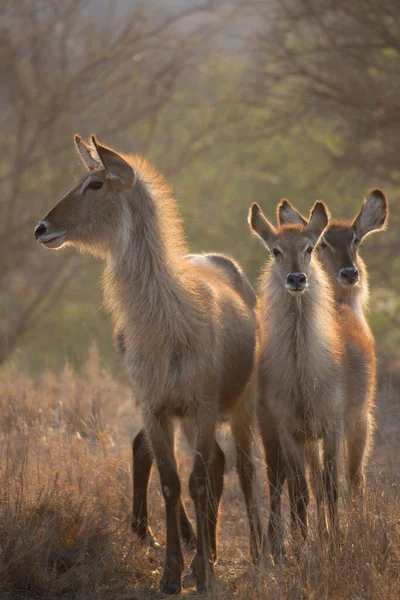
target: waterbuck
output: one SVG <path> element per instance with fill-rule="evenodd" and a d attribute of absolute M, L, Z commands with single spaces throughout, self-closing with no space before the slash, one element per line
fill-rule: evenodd
<path fill-rule="evenodd" d="M 267 266 L 261 282 L 262 339 L 259 372 L 259 421 L 267 462 L 270 491 L 270 511 L 269 534 L 271 553 L 277 561 L 281 558 L 283 549 L 283 531 L 281 519 L 281 494 L 286 475 L 288 480 L 293 533 L 301 532 L 305 539 L 307 532 L 307 510 L 309 495 L 306 474 L 306 461 L 309 447 L 314 447 L 318 440 L 322 439 L 324 466 L 322 476 L 324 497 L 317 497 L 319 515 L 324 521 L 322 499 L 327 501 L 331 533 L 337 531 L 338 471 L 344 424 L 344 398 L 354 378 L 354 369 L 359 369 L 370 359 L 371 351 L 369 340 L 362 339 L 362 325 L 357 321 L 353 330 L 347 324 L 352 312 L 346 306 L 339 312 L 336 307 L 333 290 L 328 276 L 316 257 L 315 250 L 328 224 L 328 212 L 323 202 L 316 202 L 306 225 L 286 225 L 277 229 L 266 219 L 258 205 L 254 204 L 250 209 L 249 220 L 251 227 L 269 249 L 273 258 Z"/>
<path fill-rule="evenodd" d="M 185 258 L 186 249 L 176 203 L 162 178 L 140 157 L 122 155 L 102 145 L 92 136 L 90 145 L 75 137 L 76 145 L 90 171 L 49 213 L 35 228 L 35 237 L 47 247 L 54 248 L 71 245 L 105 259 L 104 288 L 105 300 L 118 328 L 123 331 L 125 350 L 124 362 L 141 408 L 144 430 L 158 467 L 166 509 L 166 555 L 160 587 L 165 594 L 180 592 L 183 560 L 179 536 L 179 509 L 181 489 L 174 452 L 174 417 L 180 418 L 186 435 L 194 451 L 194 462 L 188 488 L 195 505 L 197 532 L 196 553 L 193 564 L 196 574 L 198 591 L 209 590 L 214 584 L 213 562 L 216 551 L 216 532 L 218 508 L 223 486 L 224 456 L 215 439 L 218 423 L 229 417 L 237 451 L 237 467 L 249 517 L 252 560 L 257 560 L 262 542 L 262 532 L 253 483 L 255 474 L 252 456 L 253 416 L 255 412 L 256 369 L 258 360 L 258 331 L 255 295 L 241 269 L 229 258 L 216 255 L 197 255 Z"/>
<path fill-rule="evenodd" d="M 353 375 L 349 374 L 347 381 L 348 385 L 345 396 L 345 413 L 344 417 L 347 463 L 347 473 L 351 494 L 357 496 L 365 490 L 365 464 L 371 448 L 373 433 L 373 415 L 376 380 L 376 364 L 372 333 L 367 323 L 365 312 L 368 300 L 368 278 L 366 266 L 359 254 L 359 248 L 365 237 L 374 232 L 380 231 L 386 227 L 388 216 L 388 203 L 385 195 L 380 189 L 374 189 L 369 193 L 356 217 L 351 222 L 339 221 L 331 221 L 319 244 L 318 257 L 330 277 L 339 311 L 344 312 L 343 305 L 348 306 L 353 313 L 346 311 L 348 328 L 352 330 L 359 329 L 354 319 L 361 321 L 364 330 L 359 332 L 359 342 L 364 345 L 368 344 L 370 351 L 368 359 L 361 361 Z M 302 226 L 307 225 L 308 220 L 286 200 L 282 200 L 277 210 L 278 222 L 282 225 L 294 224 Z"/>

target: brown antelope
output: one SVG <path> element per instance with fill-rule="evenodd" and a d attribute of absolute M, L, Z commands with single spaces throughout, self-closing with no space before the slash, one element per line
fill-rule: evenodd
<path fill-rule="evenodd" d="M 358 250 L 365 237 L 371 233 L 382 230 L 386 227 L 388 216 L 388 203 L 385 195 L 380 189 L 373 189 L 364 201 L 360 211 L 352 222 L 331 221 L 319 245 L 318 256 L 331 279 L 339 311 L 346 312 L 349 329 L 354 329 L 354 319 L 358 318 L 364 328 L 359 333 L 360 343 L 367 343 L 365 337 L 370 338 L 369 346 L 371 350 L 369 360 L 361 364 L 353 376 L 349 375 L 348 386 L 345 396 L 345 411 L 344 420 L 347 462 L 347 475 L 352 495 L 362 493 L 365 486 L 365 464 L 371 447 L 373 432 L 373 415 L 376 378 L 375 356 L 372 333 L 367 323 L 365 312 L 368 301 L 368 281 L 367 270 Z M 287 200 L 283 200 L 278 207 L 278 220 L 281 225 L 295 224 L 302 226 L 307 225 L 307 219 L 298 212 Z M 343 305 L 348 306 L 354 314 L 342 310 Z"/>
<path fill-rule="evenodd" d="M 333 533 L 337 530 L 338 470 L 343 431 L 344 397 L 351 383 L 356 386 L 357 373 L 371 357 L 371 341 L 362 337 L 362 325 L 357 321 L 353 330 L 348 323 L 350 311 L 346 306 L 339 315 L 335 305 L 333 291 L 328 276 L 313 252 L 328 225 L 328 212 L 323 202 L 317 202 L 313 208 L 307 225 L 286 225 L 277 230 L 267 219 L 255 203 L 250 210 L 249 221 L 253 231 L 263 240 L 274 258 L 267 266 L 261 282 L 262 339 L 259 372 L 259 422 L 266 455 L 270 492 L 270 511 L 269 534 L 271 551 L 275 559 L 281 559 L 283 548 L 283 530 L 281 520 L 281 494 L 286 475 L 288 479 L 293 533 L 300 531 L 305 539 L 307 532 L 307 510 L 309 495 L 306 474 L 307 446 L 313 447 L 320 438 L 323 443 L 324 468 L 322 475 L 324 494 L 327 501 L 330 526 Z M 319 513 L 322 513 L 322 498 L 317 498 Z"/>
<path fill-rule="evenodd" d="M 49 248 L 71 245 L 105 259 L 104 292 L 107 305 L 123 335 L 125 349 L 124 362 L 134 386 L 142 414 L 144 431 L 158 466 L 166 510 L 166 555 L 160 588 L 165 593 L 180 592 L 183 560 L 179 536 L 179 509 L 181 489 L 174 452 L 174 418 L 178 416 L 194 451 L 194 463 L 189 482 L 190 493 L 195 505 L 197 532 L 196 554 L 193 562 L 199 592 L 212 588 L 215 581 L 213 566 L 216 554 L 216 533 L 218 508 L 223 486 L 224 456 L 215 439 L 218 422 L 229 417 L 237 451 L 237 467 L 249 519 L 252 560 L 258 560 L 262 541 L 262 532 L 253 483 L 255 474 L 252 456 L 252 432 L 255 399 L 258 334 L 255 294 L 241 270 L 231 259 L 217 255 L 197 255 L 185 258 L 185 245 L 176 203 L 162 178 L 143 160 L 136 156 L 124 156 L 102 145 L 92 136 L 90 145 L 85 145 L 79 137 L 75 138 L 76 145 L 89 171 L 35 228 L 35 238 Z"/>

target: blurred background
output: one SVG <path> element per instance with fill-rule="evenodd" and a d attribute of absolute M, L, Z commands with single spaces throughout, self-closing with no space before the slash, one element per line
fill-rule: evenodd
<path fill-rule="evenodd" d="M 73 134 L 96 134 L 101 142 L 123 152 L 143 154 L 168 179 L 179 202 L 191 251 L 219 250 L 234 255 L 255 284 L 267 255 L 247 229 L 248 206 L 256 200 L 272 220 L 277 202 L 285 196 L 306 215 L 317 198 L 325 200 L 335 218 L 354 219 L 368 190 L 380 186 L 388 196 L 391 208 L 388 231 L 369 237 L 360 249 L 369 270 L 371 287 L 370 320 L 377 342 L 380 375 L 373 457 L 368 469 L 368 502 L 345 515 L 343 547 L 336 557 L 320 544 L 314 519 L 307 561 L 300 565 L 293 557 L 271 576 L 270 569 L 260 570 L 259 589 L 249 571 L 247 522 L 234 466 L 235 450 L 226 426 L 217 437 L 226 455 L 226 479 L 220 529 L 221 566 L 216 569 L 225 591 L 220 599 L 343 598 L 399 598 L 399 543 L 400 355 L 400 4 L 399 0 L 79 0 L 0 0 L 0 598 L 107 600 L 154 597 L 161 576 L 165 541 L 162 493 L 156 476 L 150 486 L 150 523 L 162 547 L 149 553 L 130 532 L 132 474 L 131 441 L 141 426 L 140 412 L 113 346 L 111 320 L 104 309 L 101 285 L 102 263 L 69 249 L 53 253 L 34 242 L 35 225 L 71 188 L 84 171 L 73 145 Z M 184 497 L 191 518 L 195 516 L 186 488 L 192 461 L 184 438 L 176 442 Z M 257 451 L 258 500 L 265 519 L 268 500 L 261 452 Z"/>
<path fill-rule="evenodd" d="M 32 232 L 37 221 L 73 186 L 75 176 L 84 173 L 72 144 L 73 133 L 96 134 L 102 142 L 121 151 L 143 154 L 167 177 L 179 202 L 191 251 L 218 250 L 232 254 L 255 283 L 266 253 L 248 234 L 246 220 L 249 204 L 257 200 L 272 219 L 279 199 L 287 197 L 306 214 L 317 197 L 326 201 L 334 218 L 354 218 L 368 189 L 381 186 L 390 199 L 389 231 L 369 237 L 361 249 L 370 272 L 371 296 L 370 319 L 377 341 L 382 385 L 395 382 L 400 360 L 399 198 L 400 194 L 400 3 L 393 0 L 229 0 L 112 1 L 98 0 L 0 0 L 0 208 L 0 368 L 5 374 L 21 369 L 35 378 L 48 368 L 59 372 L 67 361 L 79 372 L 94 342 L 98 346 L 101 360 L 117 377 L 122 376 L 112 342 L 111 324 L 103 306 L 101 284 L 102 264 L 70 250 L 51 253 L 36 244 Z"/>

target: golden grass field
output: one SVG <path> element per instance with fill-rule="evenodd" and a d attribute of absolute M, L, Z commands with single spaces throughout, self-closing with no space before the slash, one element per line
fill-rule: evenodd
<path fill-rule="evenodd" d="M 131 459 L 131 441 L 140 426 L 140 414 L 128 385 L 120 384 L 101 368 L 94 348 L 82 375 L 78 375 L 66 366 L 62 374 L 44 373 L 37 383 L 15 368 L 7 372 L 0 381 L 1 424 L 0 497 L 0 599 L 135 600 L 166 597 L 158 591 L 164 552 L 164 508 L 157 475 L 153 474 L 150 492 L 151 525 L 161 547 L 156 549 L 144 549 L 130 530 L 132 464 Z M 314 524 L 316 509 L 312 500 L 310 536 L 299 560 L 294 559 L 289 546 L 284 565 L 276 567 L 267 564 L 256 569 L 250 565 L 246 514 L 234 468 L 234 459 L 228 431 L 222 430 L 220 439 L 227 456 L 227 469 L 219 529 L 219 562 L 216 569 L 220 589 L 213 596 L 223 599 L 262 599 L 397 600 L 400 596 L 400 399 L 394 385 L 387 384 L 379 393 L 376 442 L 368 474 L 368 491 L 365 506 L 355 506 L 351 510 L 341 503 L 341 534 L 339 547 L 333 549 L 319 541 Z M 186 491 L 191 456 L 178 437 L 177 446 L 186 504 L 193 519 L 193 508 Z M 266 525 L 268 500 L 263 461 L 258 450 L 259 499 Z M 183 597 L 197 597 L 193 580 L 185 577 Z M 192 555 L 186 552 L 185 560 L 187 571 Z"/>

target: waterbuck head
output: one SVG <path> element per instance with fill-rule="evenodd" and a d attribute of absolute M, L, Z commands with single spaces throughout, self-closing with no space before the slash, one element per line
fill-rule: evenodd
<path fill-rule="evenodd" d="M 122 236 L 126 225 L 126 214 L 127 208 L 124 195 L 131 190 L 135 182 L 135 175 L 132 167 L 122 155 L 100 144 L 93 135 L 90 144 L 85 144 L 79 136 L 75 136 L 75 144 L 80 156 L 89 171 L 80 181 L 37 225 L 34 232 L 36 239 L 48 248 L 59 248 L 65 245 L 73 245 L 103 257 Z"/>
<path fill-rule="evenodd" d="M 363 269 L 362 263 L 357 250 L 367 235 L 385 228 L 388 217 L 388 203 L 385 195 L 380 189 L 374 189 L 364 201 L 360 211 L 353 221 L 346 222 L 332 221 L 323 236 L 319 245 L 319 256 L 327 271 L 342 286 L 349 288 L 359 283 Z M 280 225 L 293 225 L 306 226 L 309 221 L 286 200 L 282 200 L 278 208 L 277 214 Z"/>
<path fill-rule="evenodd" d="M 259 206 L 255 203 L 251 206 L 249 214 L 249 223 L 252 229 L 261 239 L 270 251 L 274 261 L 272 268 L 273 272 L 288 292 L 294 296 L 301 296 L 309 286 L 312 269 L 312 258 L 315 246 L 317 245 L 327 226 L 329 218 L 326 206 L 318 200 L 311 210 L 309 221 L 305 224 L 286 225 L 277 230 L 263 214 Z"/>

